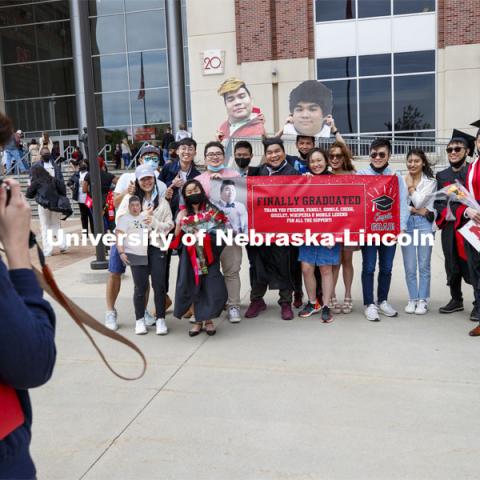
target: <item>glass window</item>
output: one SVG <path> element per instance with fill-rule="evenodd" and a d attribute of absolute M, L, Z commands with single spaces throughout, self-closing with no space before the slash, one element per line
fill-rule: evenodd
<path fill-rule="evenodd" d="M 166 88 L 163 89 L 145 90 L 143 99 L 139 91 L 132 91 L 130 94 L 132 114 L 132 123 L 140 125 L 152 123 L 161 123 L 170 122 L 169 90 Z"/>
<path fill-rule="evenodd" d="M 9 101 L 5 102 L 5 107 L 7 115 L 11 117 L 16 127 L 20 128 L 25 131 L 60 130 L 72 128 L 76 128 L 77 121 L 76 114 L 76 106 L 75 97 L 59 97 L 48 99 Z"/>
<path fill-rule="evenodd" d="M 352 77 L 356 76 L 356 57 L 336 57 L 338 58 L 321 59 L 317 59 L 317 78 L 320 79 Z"/>
<path fill-rule="evenodd" d="M 426 12 L 431 12 L 435 11 L 435 0 L 394 0 L 394 15 L 403 14 L 415 13 Z"/>
<path fill-rule="evenodd" d="M 6 5 L 7 2 L 1 2 L 0 11 L 0 26 L 10 26 L 24 24 L 29 24 L 48 21 L 61 20 L 69 19 L 69 8 L 67 0 L 57 0 L 50 2 L 23 4 L 18 5 L 19 1 L 13 2 L 9 2 L 15 4 L 11 6 Z"/>
<path fill-rule="evenodd" d="M 395 122 L 394 126 L 396 131 L 435 129 L 435 77 L 432 73 L 431 75 L 418 75 L 395 77 L 394 84 L 394 116 Z"/>
<path fill-rule="evenodd" d="M 111 16 L 100 17 L 91 19 L 91 34 L 92 54 L 100 54 L 117 53 L 125 51 L 124 30 L 124 15 L 113 15 Z"/>
<path fill-rule="evenodd" d="M 93 57 L 93 65 L 95 92 L 106 91 L 128 90 L 127 63 L 125 54 L 120 54 L 116 55 L 109 55 L 97 57 Z"/>
<path fill-rule="evenodd" d="M 378 54 L 376 55 L 371 55 L 359 56 L 359 76 L 367 76 L 380 75 L 391 74 L 391 54 Z"/>
<path fill-rule="evenodd" d="M 350 19 L 355 18 L 355 0 L 316 0 L 315 4 L 316 22 L 322 22 L 326 21 Z"/>
<path fill-rule="evenodd" d="M 168 85 L 168 76 L 166 52 L 162 51 L 155 52 L 147 51 L 149 52 L 132 53 L 128 56 L 130 76 L 130 84 L 132 89 L 140 88 L 141 80 L 141 72 L 142 58 L 143 60 L 143 72 L 144 88 L 167 87 Z"/>
<path fill-rule="evenodd" d="M 125 7 L 127 12 L 131 11 L 142 10 L 146 10 L 160 8 L 165 8 L 165 0 L 125 0 Z"/>
<path fill-rule="evenodd" d="M 333 96 L 333 109 L 332 116 L 334 117 L 337 128 L 344 133 L 357 133 L 357 93 L 356 80 L 343 80 L 341 81 L 332 81 L 324 82 L 326 86 L 332 90 Z"/>
<path fill-rule="evenodd" d="M 420 72 L 435 71 L 435 50 L 430 50 L 428 51 L 406 52 L 394 54 L 394 71 L 396 74 L 401 73 L 407 73 Z"/>
<path fill-rule="evenodd" d="M 383 16 L 387 16 L 391 14 L 391 0 L 358 0 L 358 18 L 372 17 Z"/>
<path fill-rule="evenodd" d="M 126 92 L 119 93 L 104 93 L 95 95 L 97 118 L 97 124 L 107 127 L 128 124 L 130 123 L 130 116 L 128 98 L 130 93 Z"/>
<path fill-rule="evenodd" d="M 359 105 L 360 111 L 360 124 L 361 132 L 379 132 L 391 130 L 391 116 L 392 112 L 391 93 L 391 77 L 385 78 L 360 79 L 359 83 L 360 99 Z"/>
<path fill-rule="evenodd" d="M 124 1 L 122 0 L 89 0 L 89 14 L 93 16 L 100 15 L 104 15 L 118 13 L 122 13 L 123 9 Z"/>
<path fill-rule="evenodd" d="M 129 51 L 166 48 L 165 19 L 165 13 L 162 9 L 157 11 L 138 13 L 133 13 L 126 16 L 127 26 L 127 43 Z"/>
<path fill-rule="evenodd" d="M 50 23 L 34 25 L 23 27 L 0 29 L 0 38 L 1 58 L 3 64 L 29 62 L 40 60 L 48 60 L 58 58 L 67 58 L 72 56 L 70 25 L 69 21 L 63 22 Z"/>

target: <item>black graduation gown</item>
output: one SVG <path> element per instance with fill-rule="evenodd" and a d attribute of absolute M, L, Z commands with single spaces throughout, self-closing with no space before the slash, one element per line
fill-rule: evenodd
<path fill-rule="evenodd" d="M 285 289 L 294 290 L 294 280 L 292 276 L 292 262 L 296 261 L 294 248 L 289 246 L 280 246 L 274 245 L 268 246 L 265 245 L 256 247 L 250 247 L 254 266 L 252 273 L 252 283 L 267 284 L 269 289 L 274 290 L 281 290 Z M 298 172 L 288 163 L 277 173 L 273 173 L 273 175 L 283 176 L 294 175 L 298 175 Z M 257 170 L 248 174 L 251 176 L 270 176 L 266 165 L 260 165 Z"/>
<path fill-rule="evenodd" d="M 470 283 L 470 277 L 467 263 L 459 256 L 456 237 L 455 220 L 451 221 L 446 221 L 447 207 L 447 201 L 443 199 L 434 201 L 434 207 L 437 213 L 436 223 L 442 232 L 441 234 L 442 248 L 445 260 L 445 266 L 447 277 L 447 285 L 450 285 L 451 278 L 461 276 L 465 282 Z M 437 185 L 437 191 L 457 181 L 465 185 L 468 167 L 465 165 L 463 168 L 456 172 L 450 167 L 437 173 L 436 175 Z M 455 204 L 451 204 L 453 211 L 455 208 Z"/>
<path fill-rule="evenodd" d="M 189 309 L 192 304 L 194 305 L 194 313 L 196 321 L 206 321 L 220 316 L 228 299 L 228 295 L 223 275 L 220 270 L 219 258 L 224 246 L 216 246 L 215 234 L 211 234 L 211 240 L 212 250 L 214 261 L 208 268 L 208 274 L 199 276 L 199 284 L 195 285 L 195 276 L 187 250 L 183 245 L 179 249 L 179 262 L 176 286 L 174 308 L 174 316 L 181 319 Z"/>

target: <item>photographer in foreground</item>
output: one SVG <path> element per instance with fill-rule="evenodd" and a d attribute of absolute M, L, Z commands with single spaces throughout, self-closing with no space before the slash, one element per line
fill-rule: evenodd
<path fill-rule="evenodd" d="M 12 180 L 6 180 L 0 187 L 0 240 L 5 251 L 8 267 L 0 260 L 0 429 L 0 479 L 34 479 L 36 474 L 34 465 L 29 452 L 31 436 L 32 410 L 27 389 L 42 385 L 50 378 L 55 361 L 56 353 L 54 342 L 55 315 L 50 305 L 42 297 L 42 291 L 32 270 L 29 252 L 30 208 L 22 194 L 18 183 Z M 0 146 L 11 131 L 11 122 L 0 113 Z"/>

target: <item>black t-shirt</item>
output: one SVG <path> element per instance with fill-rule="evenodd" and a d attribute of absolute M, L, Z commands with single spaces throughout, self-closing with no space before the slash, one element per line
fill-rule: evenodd
<path fill-rule="evenodd" d="M 104 201 L 112 185 L 113 177 L 114 179 L 115 175 L 111 173 L 107 172 L 103 170 L 100 170 L 101 184 L 101 188 L 102 194 Z M 88 172 L 85 177 L 84 181 L 86 181 L 90 188 L 90 175 Z"/>

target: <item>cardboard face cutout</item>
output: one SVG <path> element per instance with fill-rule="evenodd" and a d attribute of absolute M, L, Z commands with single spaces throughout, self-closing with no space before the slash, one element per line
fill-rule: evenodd
<path fill-rule="evenodd" d="M 230 78 L 221 84 L 217 92 L 223 99 L 226 110 L 227 118 L 218 128 L 217 137 L 220 141 L 227 140 L 234 137 L 238 138 L 249 137 L 260 137 L 265 134 L 264 125 L 264 119 L 259 108 L 254 106 L 251 94 L 247 86 L 242 80 L 235 78 Z"/>
<path fill-rule="evenodd" d="M 291 116 L 291 122 L 285 125 L 283 133 L 291 135 L 302 135 L 320 137 L 329 137 L 331 132 L 327 120 L 332 113 L 333 105 L 333 100 L 332 91 L 323 84 L 315 80 L 309 80 L 301 83 L 290 92 L 289 103 L 289 109 Z"/>

